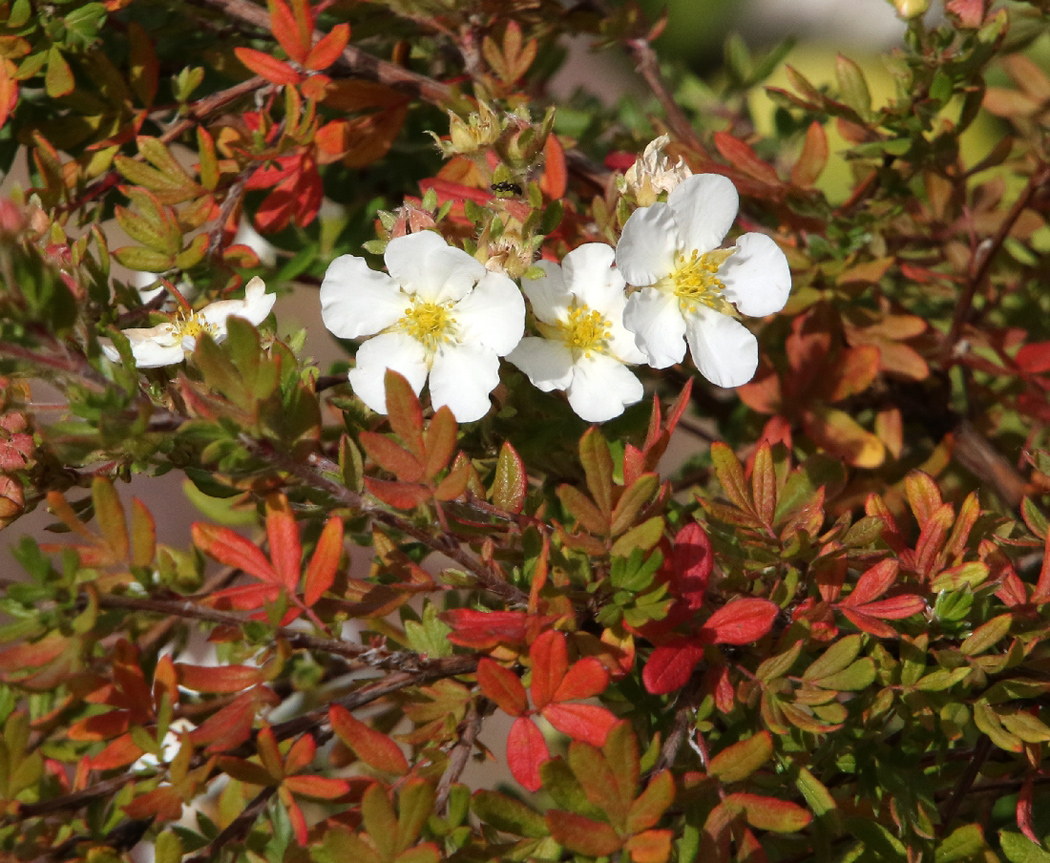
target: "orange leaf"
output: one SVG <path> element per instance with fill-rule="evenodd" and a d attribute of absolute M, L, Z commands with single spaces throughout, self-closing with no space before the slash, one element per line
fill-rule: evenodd
<path fill-rule="evenodd" d="M 320 799 L 334 799 L 342 796 L 349 791 L 350 785 L 346 780 L 321 776 L 312 775 L 308 776 L 290 776 L 285 778 L 282 784 L 294 793 Z"/>
<path fill-rule="evenodd" d="M 598 695 L 606 689 L 609 681 L 609 675 L 605 668 L 597 658 L 587 657 L 580 660 L 569 669 L 553 694 L 552 701 L 557 702 L 584 699 Z"/>
<path fill-rule="evenodd" d="M 271 0 L 270 5 L 272 33 L 290 58 L 300 64 L 304 63 L 311 45 L 312 18 L 307 4 L 296 5 L 307 5 L 306 9 L 297 8 L 298 14 L 293 14 L 290 8 L 281 0 Z"/>
<path fill-rule="evenodd" d="M 339 705 L 332 705 L 329 714 L 332 729 L 340 738 L 358 757 L 361 761 L 377 770 L 401 776 L 408 774 L 409 764 L 399 746 L 388 736 L 371 728 L 356 718 L 347 710 Z"/>
<path fill-rule="evenodd" d="M 265 53 L 254 49 L 239 46 L 234 48 L 234 52 L 238 59 L 250 70 L 276 85 L 297 85 L 302 77 L 288 64 Z"/>
<path fill-rule="evenodd" d="M 782 185 L 774 168 L 759 157 L 749 145 L 725 132 L 716 132 L 714 136 L 715 145 L 721 155 L 732 165 L 749 176 L 770 185 Z"/>
<path fill-rule="evenodd" d="M 540 189 L 550 200 L 558 200 L 564 197 L 567 189 L 567 180 L 568 176 L 564 149 L 553 132 L 548 137 L 544 146 L 545 163 L 543 173 L 539 182 Z"/>
<path fill-rule="evenodd" d="M 827 137 L 823 127 L 818 121 L 814 120 L 807 130 L 803 147 L 798 160 L 791 170 L 791 180 L 794 185 L 804 188 L 810 188 L 819 177 L 827 163 L 829 152 Z"/>
<path fill-rule="evenodd" d="M 303 63 L 305 67 L 313 71 L 320 71 L 326 69 L 336 61 L 348 44 L 350 36 L 350 28 L 348 24 L 343 23 L 337 25 L 310 50 Z"/>
<path fill-rule="evenodd" d="M 2 129 L 7 119 L 14 110 L 17 104 L 19 96 L 19 89 L 17 81 L 10 75 L 8 60 L 0 58 L 0 129 Z"/>
<path fill-rule="evenodd" d="M 629 852 L 634 863 L 664 863 L 669 859 L 671 851 L 671 841 L 673 837 L 673 831 L 665 829 L 659 830 L 648 830 L 631 837 L 624 846 Z"/>
<path fill-rule="evenodd" d="M 840 606 L 854 606 L 870 602 L 883 594 L 896 580 L 899 567 L 897 561 L 892 559 L 885 559 L 867 570 L 862 574 L 850 595 L 840 603 Z"/>
<path fill-rule="evenodd" d="M 300 579 L 302 551 L 297 523 L 285 495 L 273 494 L 266 499 L 266 527 L 270 548 L 270 555 L 277 578 L 291 593 L 296 593 Z"/>
<path fill-rule="evenodd" d="M 573 851 L 592 857 L 611 856 L 622 847 L 623 841 L 609 824 L 599 822 L 584 816 L 552 808 L 546 814 L 546 821 L 552 837 L 560 844 Z"/>
<path fill-rule="evenodd" d="M 199 666 L 182 663 L 175 663 L 180 685 L 195 692 L 208 693 L 232 693 L 241 691 L 262 682 L 266 677 L 263 668 L 241 665 Z"/>
<path fill-rule="evenodd" d="M 522 716 L 527 710 L 527 694 L 518 677 L 511 671 L 485 656 L 479 662 L 477 672 L 478 683 L 485 697 L 492 701 L 506 713 L 514 717 Z"/>
<path fill-rule="evenodd" d="M 757 598 L 743 598 L 729 603 L 714 613 L 701 628 L 701 635 L 710 638 L 715 644 L 745 645 L 765 636 L 771 629 L 779 610 L 776 604 L 768 600 Z"/>
<path fill-rule="evenodd" d="M 372 432 L 364 431 L 359 436 L 360 443 L 366 454 L 384 470 L 394 474 L 401 482 L 415 483 L 424 477 L 424 465 L 422 461 L 422 437 L 418 441 L 420 451 L 418 455 L 399 445 L 384 435 Z"/>
<path fill-rule="evenodd" d="M 126 734 L 114 740 L 97 755 L 90 758 L 92 770 L 108 770 L 126 766 L 136 761 L 145 752 L 132 741 L 130 734 Z"/>
<path fill-rule="evenodd" d="M 311 608 L 332 585 L 335 579 L 343 549 L 343 521 L 337 516 L 332 516 L 325 525 L 307 568 L 305 576 L 305 604 Z"/>
<path fill-rule="evenodd" d="M 364 483 L 369 493 L 381 501 L 397 509 L 410 510 L 429 500 L 432 496 L 431 490 L 425 486 L 413 483 L 388 481 L 365 477 Z"/>
<path fill-rule="evenodd" d="M 203 551 L 224 565 L 235 567 L 263 581 L 278 583 L 278 578 L 272 566 L 258 546 L 228 528 L 197 522 L 192 525 L 191 530 L 194 544 Z"/>

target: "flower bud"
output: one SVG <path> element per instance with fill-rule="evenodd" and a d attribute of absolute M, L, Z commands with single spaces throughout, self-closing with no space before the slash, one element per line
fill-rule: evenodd
<path fill-rule="evenodd" d="M 906 21 L 923 15 L 929 10 L 929 0 L 891 0 L 899 16 Z"/>

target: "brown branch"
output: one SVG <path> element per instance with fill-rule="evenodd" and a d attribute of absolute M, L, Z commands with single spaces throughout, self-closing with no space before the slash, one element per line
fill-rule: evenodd
<path fill-rule="evenodd" d="M 452 92 L 449 87 L 433 79 L 408 70 L 399 65 L 375 57 L 352 45 L 348 45 L 332 68 L 353 76 L 375 81 L 416 96 L 435 105 L 442 106 L 451 100 Z M 204 4 L 220 10 L 231 17 L 269 32 L 271 28 L 270 16 L 265 7 L 243 0 L 201 0 Z M 315 43 L 325 35 L 319 31 L 315 31 L 312 38 Z"/>
<path fill-rule="evenodd" d="M 482 712 L 477 701 L 470 701 L 467 716 L 457 729 L 458 738 L 449 755 L 448 765 L 438 785 L 434 812 L 441 812 L 445 809 L 452 786 L 459 778 L 467 765 L 482 724 Z M 482 696 L 478 701 L 485 701 Z"/>
<path fill-rule="evenodd" d="M 269 786 L 262 789 L 246 808 L 204 848 L 202 852 L 188 859 L 185 863 L 211 863 L 221 857 L 222 852 L 227 844 L 245 836 L 277 790 L 277 786 Z"/>
<path fill-rule="evenodd" d="M 627 46 L 636 64 L 638 70 L 656 97 L 664 111 L 670 128 L 680 142 L 700 154 L 706 154 L 706 150 L 700 141 L 688 120 L 668 89 L 661 73 L 657 56 L 647 39 L 637 38 L 628 41 Z"/>
<path fill-rule="evenodd" d="M 941 347 L 940 358 L 942 364 L 948 364 L 970 313 L 975 294 L 986 283 L 993 263 L 1013 227 L 1033 197 L 1050 179 L 1050 164 L 1044 163 L 1032 173 L 1025 187 L 1009 211 L 991 240 L 979 245 L 973 255 L 969 280 L 956 307 L 950 329 Z"/>
<path fill-rule="evenodd" d="M 953 791 L 951 796 L 941 811 L 940 823 L 937 829 L 938 834 L 943 835 L 954 818 L 966 796 L 970 791 L 979 773 L 981 767 L 992 750 L 992 744 L 990 738 L 983 735 L 975 747 L 971 759 Z"/>
<path fill-rule="evenodd" d="M 672 767 L 679 751 L 694 720 L 701 677 L 695 674 L 680 695 L 674 717 L 673 726 L 661 749 L 660 755 L 653 769 L 653 774 L 661 771 Z"/>

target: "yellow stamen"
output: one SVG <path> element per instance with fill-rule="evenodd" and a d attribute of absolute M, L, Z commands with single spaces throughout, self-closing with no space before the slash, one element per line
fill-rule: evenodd
<path fill-rule="evenodd" d="M 612 337 L 611 322 L 602 316 L 600 312 L 590 309 L 586 304 L 578 305 L 574 302 L 568 311 L 568 320 L 559 322 L 557 326 L 557 333 L 551 334 L 561 339 L 572 352 L 575 357 L 584 356 L 589 358 L 592 352 L 606 353 L 608 349 L 608 340 Z"/>
<path fill-rule="evenodd" d="M 180 312 L 179 316 L 172 322 L 173 333 L 178 338 L 190 337 L 196 339 L 206 332 L 214 338 L 219 332 L 218 328 L 214 323 L 210 323 L 200 315 L 192 312 L 188 313 Z"/>
<path fill-rule="evenodd" d="M 717 276 L 720 267 L 734 253 L 735 249 L 717 249 L 703 254 L 694 249 L 688 256 L 684 253 L 678 255 L 674 271 L 655 284 L 658 289 L 672 292 L 679 300 L 680 307 L 683 313 L 692 313 L 700 303 L 725 314 L 733 314 L 733 308 L 723 296 L 725 285 Z"/>
<path fill-rule="evenodd" d="M 456 319 L 451 316 L 452 301 L 442 304 L 423 301 L 412 297 L 412 305 L 405 309 L 405 313 L 396 326 L 423 344 L 428 353 L 433 353 L 441 343 L 450 343 L 456 332 Z"/>

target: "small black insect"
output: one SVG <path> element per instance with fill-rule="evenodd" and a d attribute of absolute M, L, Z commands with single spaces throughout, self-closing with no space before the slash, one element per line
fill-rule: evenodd
<path fill-rule="evenodd" d="M 523 195 L 523 189 L 519 184 L 507 181 L 503 181 L 492 184 L 490 188 L 494 192 L 498 194 L 506 194 Z"/>

